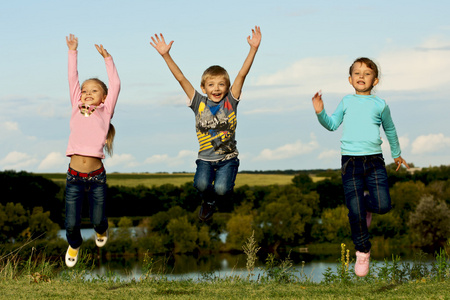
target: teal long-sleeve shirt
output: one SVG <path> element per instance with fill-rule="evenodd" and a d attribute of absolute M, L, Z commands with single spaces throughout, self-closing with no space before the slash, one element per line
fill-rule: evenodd
<path fill-rule="evenodd" d="M 342 123 L 343 127 L 343 132 L 341 140 L 341 155 L 360 156 L 378 154 L 382 153 L 381 146 L 382 142 L 380 134 L 380 125 L 382 125 L 390 145 L 392 158 L 396 158 L 401 155 L 401 151 L 396 130 L 390 113 L 390 109 L 383 99 L 373 95 L 346 95 L 339 104 L 334 113 L 329 117 L 324 108 L 317 116 L 320 124 L 328 130 L 333 131 L 337 129 Z"/>

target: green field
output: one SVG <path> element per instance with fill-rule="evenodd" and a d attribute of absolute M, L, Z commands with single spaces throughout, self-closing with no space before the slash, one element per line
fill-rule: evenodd
<path fill-rule="evenodd" d="M 108 185 L 113 186 L 121 186 L 134 187 L 139 185 L 143 185 L 148 187 L 159 186 L 166 184 L 172 184 L 176 186 L 180 186 L 193 181 L 194 173 L 177 173 L 173 174 L 159 173 L 112 173 L 107 175 L 108 177 Z M 276 174 L 256 174 L 238 173 L 236 181 L 236 188 L 244 185 L 255 186 L 282 185 L 286 185 L 292 183 L 294 175 Z M 63 173 L 48 173 L 44 174 L 37 174 L 60 184 L 65 184 L 66 175 Z"/>
<path fill-rule="evenodd" d="M 231 278 L 223 280 L 202 282 L 183 281 L 179 282 L 157 280 L 122 282 L 115 281 L 114 278 L 100 278 L 91 282 L 85 282 L 77 280 L 44 279 L 35 275 L 28 278 L 0 280 L 0 299 L 7 299 L 221 299 L 356 299 L 450 299 L 450 285 L 448 281 L 440 282 L 416 282 L 397 284 L 388 282 L 328 285 L 297 282 L 291 283 L 268 282 L 264 283 L 250 282 L 237 278 Z"/>

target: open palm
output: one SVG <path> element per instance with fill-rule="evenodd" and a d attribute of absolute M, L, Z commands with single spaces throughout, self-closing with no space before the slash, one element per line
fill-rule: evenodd
<path fill-rule="evenodd" d="M 169 52 L 174 41 L 172 41 L 168 44 L 166 44 L 165 40 L 162 34 L 161 33 L 159 37 L 156 33 L 154 37 L 152 35 L 151 40 L 153 41 L 149 43 L 158 51 L 158 53 L 161 55 L 167 54 Z"/>

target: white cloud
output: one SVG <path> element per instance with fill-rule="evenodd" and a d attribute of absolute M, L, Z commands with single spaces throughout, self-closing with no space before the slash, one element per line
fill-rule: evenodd
<path fill-rule="evenodd" d="M 188 161 L 190 162 L 195 160 L 197 156 L 197 152 L 188 150 L 181 150 L 178 154 L 178 155 L 174 157 L 170 157 L 169 155 L 165 154 L 158 154 L 147 158 L 144 162 L 144 163 L 153 165 L 156 164 L 164 164 L 170 167 L 174 167 L 183 165 L 184 164 Z"/>
<path fill-rule="evenodd" d="M 284 69 L 278 71 L 273 74 L 260 76 L 256 81 L 256 85 L 261 86 L 286 86 L 282 88 L 277 88 L 275 93 L 285 95 L 287 90 L 289 94 L 296 95 L 307 93 L 311 93 L 311 98 L 315 91 L 322 89 L 323 93 L 332 92 L 346 92 L 351 91 L 347 78 L 347 71 L 349 66 L 349 62 L 348 58 L 341 56 L 332 56 L 330 57 L 313 57 L 302 59 L 293 63 L 292 65 Z"/>
<path fill-rule="evenodd" d="M 404 91 L 417 90 L 433 90 L 439 86 L 447 85 L 450 80 L 450 72 L 446 72 L 450 67 L 449 53 L 450 49 L 450 40 L 431 38 L 414 48 L 393 48 L 382 52 L 373 58 L 381 70 L 380 83 L 376 90 Z M 289 66 L 272 74 L 260 76 L 256 81 L 256 85 L 261 87 L 261 91 L 252 92 L 251 97 L 286 97 L 312 94 L 321 89 L 325 95 L 329 93 L 352 93 L 353 89 L 348 82 L 348 69 L 354 59 L 346 56 L 325 56 L 323 57 L 309 57 L 294 62 Z"/>
<path fill-rule="evenodd" d="M 17 131 L 19 130 L 18 123 L 16 122 L 11 122 L 5 121 L 7 122 L 3 122 L 3 124 L 1 126 L 4 130 L 9 131 Z"/>
<path fill-rule="evenodd" d="M 450 147 L 450 137 L 446 137 L 441 133 L 438 134 L 434 134 L 424 135 L 418 137 L 413 141 L 412 146 L 412 154 L 416 154 L 435 153 L 447 148 Z"/>
<path fill-rule="evenodd" d="M 64 154 L 57 152 L 50 152 L 38 166 L 38 170 L 53 170 L 58 169 L 63 170 L 64 166 L 67 166 L 68 162 L 67 158 Z"/>
<path fill-rule="evenodd" d="M 263 149 L 258 156 L 253 159 L 256 160 L 279 160 L 286 159 L 301 155 L 310 153 L 319 147 L 318 143 L 314 135 L 311 135 L 311 141 L 307 143 L 303 143 L 299 140 L 292 144 L 287 144 L 274 149 Z"/>
<path fill-rule="evenodd" d="M 118 166 L 127 167 L 135 167 L 139 165 L 139 164 L 133 155 L 129 154 L 115 154 L 111 157 L 107 157 L 105 160 L 105 163 L 104 163 L 107 168 L 110 167 Z"/>
<path fill-rule="evenodd" d="M 2 128 L 2 130 L 0 132 L 0 139 L 2 138 L 6 138 L 8 139 L 12 137 L 16 137 L 21 133 L 18 122 L 5 121 L 0 123 L 0 128 Z"/>
<path fill-rule="evenodd" d="M 450 41 L 443 39 L 437 39 L 431 38 L 414 49 L 409 48 L 405 49 L 396 49 L 380 53 L 378 60 L 380 64 L 382 73 L 379 89 L 396 91 L 407 90 L 418 90 L 420 89 L 431 90 L 436 87 L 446 85 L 450 82 L 450 74 L 448 70 L 450 67 L 449 53 L 450 49 Z"/>
<path fill-rule="evenodd" d="M 325 150 L 318 155 L 318 159 L 321 160 L 329 161 L 331 160 L 335 160 L 335 159 L 340 157 L 341 156 L 340 151 L 336 150 Z"/>
<path fill-rule="evenodd" d="M 35 165 L 38 161 L 37 159 L 25 153 L 14 151 L 7 154 L 6 157 L 1 160 L 0 161 L 0 165 L 2 169 L 7 170 L 11 169 L 14 170 L 23 170 L 28 167 Z"/>

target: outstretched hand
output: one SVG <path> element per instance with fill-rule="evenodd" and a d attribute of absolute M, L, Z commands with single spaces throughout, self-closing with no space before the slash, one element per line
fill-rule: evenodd
<path fill-rule="evenodd" d="M 77 50 L 78 44 L 78 38 L 74 36 L 76 35 L 70 34 L 68 38 L 68 36 L 66 36 L 66 42 L 69 49 L 70 50 Z"/>
<path fill-rule="evenodd" d="M 410 168 L 406 161 L 400 156 L 396 158 L 395 157 L 394 161 L 397 166 L 396 171 L 398 171 L 403 163 L 408 170 Z"/>
<path fill-rule="evenodd" d="M 313 106 L 317 115 L 318 114 L 324 109 L 323 99 L 322 101 L 322 95 L 321 91 L 319 91 L 313 96 L 312 100 Z"/>
<path fill-rule="evenodd" d="M 154 37 L 152 35 L 151 40 L 153 41 L 149 43 L 158 51 L 158 53 L 163 56 L 163 55 L 168 54 L 174 41 L 172 41 L 168 44 L 166 44 L 165 40 L 162 34 L 161 33 L 159 37 L 156 33 Z"/>
<path fill-rule="evenodd" d="M 108 50 L 104 49 L 102 44 L 99 45 L 95 44 L 95 46 L 98 51 L 104 58 L 112 56 L 106 51 Z"/>
<path fill-rule="evenodd" d="M 248 42 L 251 47 L 258 49 L 259 46 L 262 38 L 261 31 L 259 26 L 255 26 L 255 29 L 252 29 L 252 36 L 248 36 L 247 39 Z"/>

